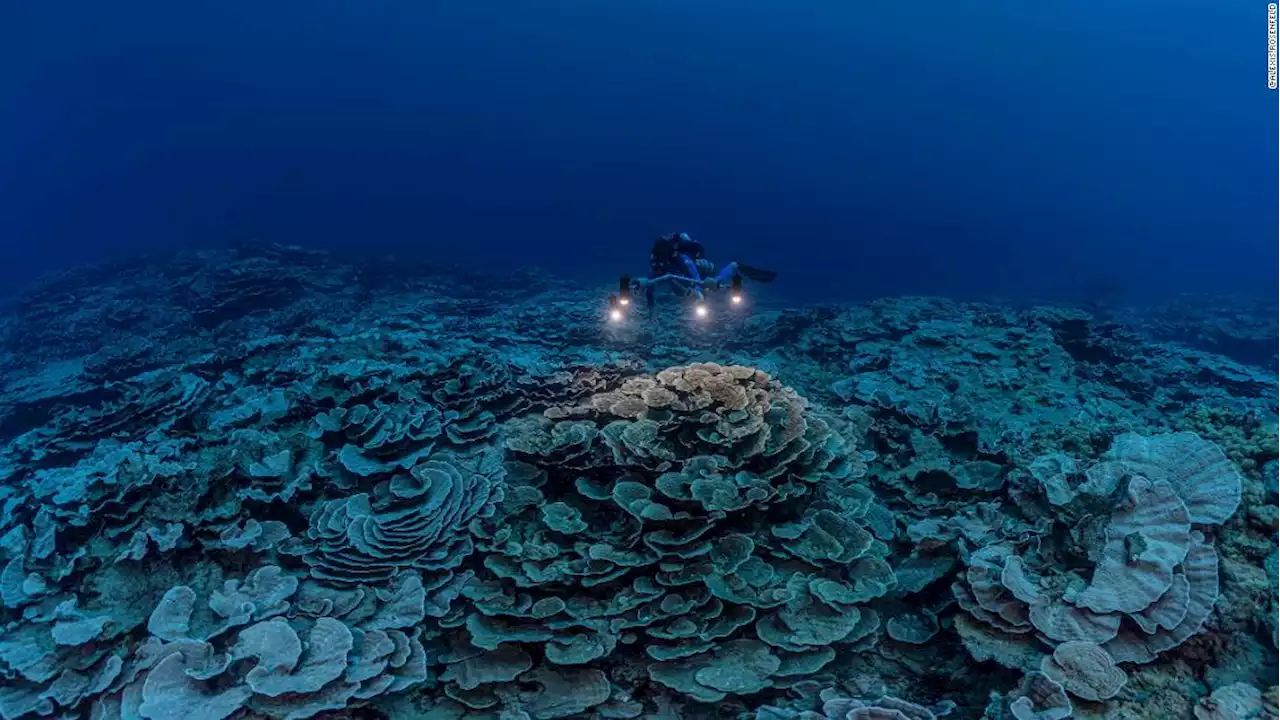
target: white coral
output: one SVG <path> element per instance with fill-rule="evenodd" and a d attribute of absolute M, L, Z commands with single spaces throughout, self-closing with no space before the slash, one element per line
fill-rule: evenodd
<path fill-rule="evenodd" d="M 175 640 L 186 636 L 190 629 L 190 620 L 195 607 L 196 595 L 195 591 L 186 586 L 179 585 L 172 588 L 166 592 L 149 618 L 148 629 L 151 634 L 164 640 Z"/>
<path fill-rule="evenodd" d="M 1193 531 L 1192 536 L 1193 543 L 1181 567 L 1188 583 L 1188 597 L 1187 612 L 1173 628 L 1156 627 L 1154 632 L 1146 634 L 1123 629 L 1118 636 L 1102 646 L 1118 661 L 1143 663 L 1150 662 L 1160 653 L 1180 645 L 1199 631 L 1211 613 L 1219 595 L 1218 573 L 1219 565 L 1217 552 L 1211 545 L 1205 544 L 1203 536 Z"/>
<path fill-rule="evenodd" d="M 1117 667 L 1113 658 L 1104 650 L 1096 644 L 1084 642 L 1065 642 L 1058 646 L 1051 657 L 1046 657 L 1042 663 L 1042 672 L 1063 686 L 1071 694 L 1086 700 L 1094 701 L 1105 700 L 1115 696 L 1127 681 L 1127 675 Z"/>
<path fill-rule="evenodd" d="M 1072 705 L 1062 685 L 1042 672 L 1029 672 L 1024 676 L 1017 689 L 1012 692 L 1013 698 L 1009 708 L 1015 720 L 1062 720 L 1071 716 L 1073 711 Z"/>
<path fill-rule="evenodd" d="M 1190 431 L 1150 436 L 1129 433 L 1117 436 L 1105 456 L 1106 460 L 1122 463 L 1129 472 L 1147 477 L 1153 481 L 1168 480 L 1186 506 L 1193 524 L 1222 524 L 1234 514 L 1241 500 L 1242 477 L 1218 446 Z"/>
<path fill-rule="evenodd" d="M 1090 585 L 1075 598 L 1075 604 L 1100 613 L 1121 612 L 1139 612 L 1153 603 L 1168 591 L 1173 581 L 1175 566 L 1185 558 L 1190 542 L 1190 524 L 1188 512 L 1171 485 L 1164 481 L 1152 482 L 1142 477 L 1134 477 L 1129 483 L 1127 503 L 1112 515 L 1106 530 L 1106 540 Z"/>
<path fill-rule="evenodd" d="M 1215 689 L 1210 696 L 1201 700 L 1193 710 L 1196 720 L 1249 720 L 1263 717 L 1263 700 L 1261 691 L 1245 683 L 1236 683 Z"/>

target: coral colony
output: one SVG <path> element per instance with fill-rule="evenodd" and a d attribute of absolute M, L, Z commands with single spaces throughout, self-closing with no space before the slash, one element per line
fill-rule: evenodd
<path fill-rule="evenodd" d="M 0 472 L 0 717 L 177 720 L 332 717 L 473 719 L 638 718 L 877 719 L 1260 718 L 1276 716 L 1276 382 L 1274 369 L 1247 365 L 1206 349 L 1234 332 L 1234 347 L 1275 346 L 1274 307 L 1256 330 L 1246 319 L 1207 325 L 1169 305 L 1113 323 L 1067 307 L 1014 308 L 909 297 L 854 306 L 746 313 L 695 330 L 677 321 L 611 325 L 592 292 L 542 277 L 487 278 L 346 264 L 298 249 L 267 247 L 146 259 L 52 276 L 20 299 L 3 323 Z"/>

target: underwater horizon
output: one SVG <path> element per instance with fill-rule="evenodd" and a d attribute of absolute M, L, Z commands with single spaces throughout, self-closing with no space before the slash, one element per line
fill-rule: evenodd
<path fill-rule="evenodd" d="M 1280 310 L 1276 158 L 1275 5 L 1181 2 L 942 5 L 746 2 L 341 3 L 71 2 L 0 7 L 0 578 L 0 720 L 1280 720 Z"/>
<path fill-rule="evenodd" d="M 801 7 L 772 0 L 596 4 L 572 0 L 512 4 L 498 13 L 478 3 L 379 1 L 348 5 L 133 2 L 127 8 L 75 0 L 11 5 L 0 29 L 0 101 L 11 110 L 0 117 L 0 285 L 11 295 L 44 271 L 160 250 L 214 249 L 252 240 L 506 272 L 530 264 L 584 282 L 643 269 L 649 242 L 660 233 L 687 231 L 707 245 L 713 260 L 750 262 L 782 272 L 786 292 L 805 300 L 846 301 L 905 294 L 1028 299 L 1157 298 L 1182 293 L 1277 294 L 1275 93 L 1266 89 L 1266 5 L 1259 3 L 1043 3 L 1033 8 L 816 3 Z"/>

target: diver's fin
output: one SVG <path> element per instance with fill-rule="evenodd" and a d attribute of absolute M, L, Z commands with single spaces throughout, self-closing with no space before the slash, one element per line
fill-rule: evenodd
<path fill-rule="evenodd" d="M 745 277 L 756 282 L 767 283 L 772 282 L 777 276 L 776 272 L 753 267 L 739 263 L 738 268 L 739 272 Z"/>

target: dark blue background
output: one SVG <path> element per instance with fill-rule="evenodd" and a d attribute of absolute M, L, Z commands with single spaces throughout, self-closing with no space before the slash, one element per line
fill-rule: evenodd
<path fill-rule="evenodd" d="M 815 298 L 901 293 L 1075 297 L 1103 283 L 1131 293 L 1277 289 L 1277 97 L 1266 89 L 1264 2 L 1152 1 L 953 2 L 742 0 L 368 0 L 344 2 L 66 2 L 34 0 L 0 8 L 0 269 L 10 288 L 51 267 L 165 248 L 197 248 L 255 239 L 504 269 L 535 261 L 557 272 L 605 279 L 623 269 L 643 271 L 648 243 L 658 233 L 685 228 L 721 259 L 736 257 L 783 271 L 781 284 Z"/>

